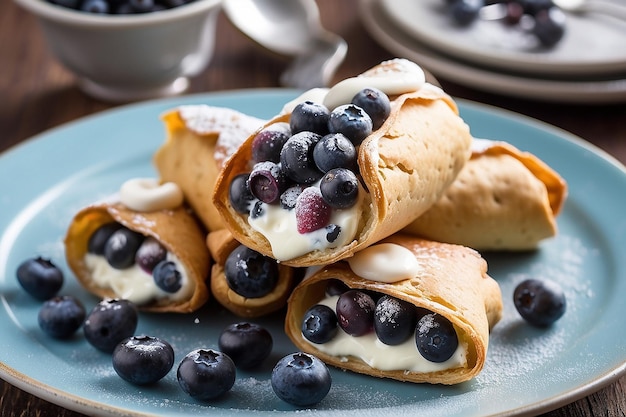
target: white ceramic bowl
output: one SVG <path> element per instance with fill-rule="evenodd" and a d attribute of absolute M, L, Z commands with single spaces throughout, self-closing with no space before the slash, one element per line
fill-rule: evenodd
<path fill-rule="evenodd" d="M 80 86 L 87 94 L 107 101 L 124 102 L 183 93 L 189 85 L 188 78 L 196 75 L 205 69 L 212 55 L 215 41 L 216 20 L 221 6 L 221 0 L 199 0 L 179 7 L 157 12 L 128 15 L 97 15 L 78 11 L 49 3 L 45 0 L 14 0 L 20 5 L 38 17 L 46 40 L 53 53 L 62 64 L 76 75 Z"/>

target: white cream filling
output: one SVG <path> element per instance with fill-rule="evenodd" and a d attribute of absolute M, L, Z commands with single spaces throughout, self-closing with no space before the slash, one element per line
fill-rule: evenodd
<path fill-rule="evenodd" d="M 143 270 L 136 264 L 124 269 L 116 269 L 111 267 L 104 256 L 88 253 L 85 257 L 85 263 L 91 274 L 94 283 L 101 288 L 107 288 L 112 290 L 118 298 L 126 299 L 138 305 L 143 305 L 151 302 L 155 300 L 168 299 L 175 301 L 185 300 L 190 298 L 193 292 L 193 284 L 189 278 L 185 268 L 176 256 L 168 252 L 166 260 L 174 262 L 176 268 L 181 274 L 181 287 L 176 293 L 170 293 L 161 289 L 156 285 L 152 276 Z"/>
<path fill-rule="evenodd" d="M 439 363 L 428 361 L 418 351 L 414 336 L 410 337 L 403 344 L 392 346 L 382 343 L 376 336 L 374 332 L 358 337 L 351 336 L 339 328 L 336 336 L 331 340 L 323 344 L 315 344 L 302 337 L 317 349 L 323 352 L 336 357 L 343 357 L 346 361 L 348 356 L 357 357 L 373 368 L 384 371 L 401 370 L 420 373 L 433 372 L 467 366 L 467 347 L 465 343 L 460 342 L 455 352 L 447 361 Z M 323 304 L 335 310 L 338 296 L 328 296 L 317 304 Z"/>
<path fill-rule="evenodd" d="M 411 278 L 416 276 L 422 268 L 412 252 L 408 249 L 400 245 L 392 243 L 381 243 L 373 245 L 358 252 L 347 260 L 353 272 L 362 278 L 374 281 L 390 283 Z"/>

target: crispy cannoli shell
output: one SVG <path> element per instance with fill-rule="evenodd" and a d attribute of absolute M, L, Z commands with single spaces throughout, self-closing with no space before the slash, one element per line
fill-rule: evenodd
<path fill-rule="evenodd" d="M 357 251 L 402 229 L 434 204 L 456 177 L 470 155 L 471 138 L 468 127 L 458 115 L 458 110 L 452 99 L 440 89 L 428 84 L 416 92 L 401 95 L 392 100 L 391 114 L 382 126 L 363 141 L 358 150 L 358 164 L 364 185 L 368 190 L 361 205 L 362 216 L 355 239 L 345 246 L 321 251 L 316 250 L 295 258 L 280 262 L 293 266 L 306 266 L 327 264 L 350 256 Z M 225 223 L 236 239 L 251 248 L 268 256 L 273 256 L 270 244 L 266 238 L 249 226 L 246 215 L 239 214 L 231 206 L 229 200 L 229 184 L 236 175 L 250 170 L 253 134 L 226 163 L 218 179 L 214 196 L 214 203 Z M 289 114 L 278 117 L 268 123 L 285 122 L 289 120 Z"/>
<path fill-rule="evenodd" d="M 241 244 L 233 238 L 231 233 L 226 228 L 209 233 L 207 237 L 207 244 L 215 261 L 212 267 L 210 285 L 213 296 L 220 304 L 237 316 L 247 318 L 253 318 L 263 316 L 276 311 L 284 307 L 293 287 L 294 277 L 294 268 L 278 264 L 279 277 L 276 287 L 271 293 L 259 298 L 247 298 L 238 294 L 229 287 L 224 271 L 224 266 L 229 254 Z"/>
<path fill-rule="evenodd" d="M 560 213 L 567 194 L 567 186 L 565 180 L 549 166 L 533 154 L 521 151 L 508 143 L 482 140 L 487 145 L 475 149 L 471 158 L 438 202 L 403 230 L 403 232 L 439 241 L 464 245 L 480 250 L 528 250 L 536 248 L 542 240 L 557 235 L 556 217 Z"/>
<path fill-rule="evenodd" d="M 188 203 L 209 231 L 224 228 L 222 221 L 211 200 L 216 180 L 223 163 L 250 134 L 265 122 L 261 120 L 226 108 L 201 105 L 193 106 L 189 105 L 180 107 L 166 112 L 162 117 L 167 133 L 166 141 L 154 154 L 153 161 L 162 182 L 173 182 L 179 185 Z"/>
<path fill-rule="evenodd" d="M 195 284 L 195 288 L 190 299 L 178 301 L 164 300 L 149 304 L 138 306 L 142 311 L 187 313 L 199 309 L 209 298 L 209 292 L 206 283 L 210 269 L 210 254 L 205 244 L 205 233 L 193 215 L 184 206 L 171 210 L 162 210 L 150 212 L 138 212 L 129 209 L 120 202 L 94 204 L 79 211 L 72 220 L 65 238 L 65 251 L 68 264 L 83 287 L 91 293 L 103 298 L 112 298 L 119 297 L 110 289 L 97 286 L 94 282 L 84 260 L 88 250 L 88 241 L 92 234 L 102 225 L 115 221 L 134 231 L 156 238 L 167 250 L 175 255 L 186 268 L 188 276 Z"/>
<path fill-rule="evenodd" d="M 490 329 L 501 319 L 502 309 L 501 293 L 497 282 L 487 275 L 487 262 L 475 251 L 466 247 L 435 242 L 398 234 L 381 241 L 400 244 L 413 252 L 423 269 L 419 276 L 393 283 L 382 283 L 360 278 L 353 273 L 347 262 L 343 261 L 323 267 L 305 278 L 294 290 L 289 300 L 285 324 L 286 333 L 299 349 L 315 355 L 330 365 L 368 375 L 418 383 L 456 384 L 473 378 L 482 370 L 487 354 Z M 466 343 L 468 348 L 467 366 L 438 372 L 419 373 L 402 370 L 386 371 L 375 369 L 356 357 L 335 357 L 321 351 L 303 337 L 301 331 L 301 322 L 307 309 L 316 304 L 324 297 L 326 284 L 328 279 L 339 279 L 353 289 L 367 289 L 393 296 L 442 315 L 449 319 L 455 327 L 460 343 Z"/>

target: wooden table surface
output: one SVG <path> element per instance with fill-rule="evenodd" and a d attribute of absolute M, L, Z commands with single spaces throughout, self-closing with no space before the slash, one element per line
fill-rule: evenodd
<path fill-rule="evenodd" d="M 34 135 L 66 122 L 117 106 L 89 98 L 77 89 L 74 78 L 50 56 L 36 20 L 9 0 L 1 0 L 0 8 L 0 152 Z M 626 164 L 626 103 L 601 105 L 577 105 L 516 99 L 477 91 L 440 78 L 441 84 L 451 95 L 504 108 L 539 119 L 568 131 L 602 148 L 622 162 Z M 189 93 L 260 87 L 278 87 L 279 75 L 288 63 L 288 59 L 273 54 L 256 46 L 233 28 L 224 16 L 220 16 L 218 27 L 218 42 L 214 56 L 208 68 L 191 82 Z M 343 36 L 350 44 L 347 58 L 337 73 L 335 81 L 354 75 L 384 60 L 395 56 L 382 48 L 370 37 L 358 18 L 358 0 L 319 0 L 322 18 L 325 26 Z M 626 416 L 626 377 L 622 376 L 593 394 L 543 415 L 553 417 Z M 0 380 L 0 416 L 44 416 L 75 417 L 79 414 L 42 400 Z"/>

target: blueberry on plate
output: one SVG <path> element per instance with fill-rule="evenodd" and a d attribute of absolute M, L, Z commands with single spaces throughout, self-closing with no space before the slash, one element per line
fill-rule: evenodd
<path fill-rule="evenodd" d="M 290 116 L 290 127 L 293 135 L 305 131 L 313 132 L 322 136 L 328 133 L 328 122 L 330 113 L 329 109 L 322 104 L 309 101 L 305 101 L 298 104 L 293 110 Z"/>
<path fill-rule="evenodd" d="M 218 340 L 218 346 L 220 350 L 231 358 L 237 367 L 244 369 L 250 369 L 258 366 L 268 357 L 272 350 L 273 346 L 273 339 L 270 333 L 263 327 L 257 324 L 248 322 L 239 322 L 241 323 L 232 324 L 223 329 Z"/>
<path fill-rule="evenodd" d="M 314 405 L 324 399 L 330 390 L 332 383 L 331 375 L 326 365 L 315 356 L 301 352 L 289 354 L 280 360 L 273 369 L 271 376 L 271 381 L 272 389 L 279 398 L 288 403 L 297 406 L 302 407 Z"/>
<path fill-rule="evenodd" d="M 421 317 L 416 326 L 415 333 L 416 344 L 419 352 L 426 359 L 432 362 L 440 363 L 445 361 L 452 357 L 458 346 L 458 337 L 452 324 L 449 320 L 437 313 L 430 313 Z"/>
<path fill-rule="evenodd" d="M 173 367 L 175 355 L 172 347 L 168 342 L 156 337 L 144 335 L 132 336 L 121 341 L 115 348 L 112 354 L 112 364 L 114 369 L 119 376 L 126 381 L 136 385 L 145 385 L 155 383 L 164 377 Z"/>
<path fill-rule="evenodd" d="M 56 295 L 62 286 L 64 281 L 64 276 L 61 270 L 48 259 L 40 257 L 26 259 L 19 265 L 16 273 L 17 279 L 22 288 L 31 296 L 41 301 L 44 301 Z"/>
<path fill-rule="evenodd" d="M 210 349 L 197 349 L 187 354 L 180 363 L 177 372 L 177 379 L 183 391 L 195 399 L 203 401 L 208 401 L 216 398 L 224 394 L 230 390 L 234 384 L 236 376 L 236 368 L 234 363 L 230 357 L 221 352 Z"/>
<path fill-rule="evenodd" d="M 88 315 L 84 322 L 83 327 L 84 335 L 86 339 L 91 345 L 100 350 L 109 353 L 113 352 L 118 343 L 134 334 L 138 321 L 138 314 L 136 306 L 128 300 L 120 299 L 104 299 L 95 306 Z"/>
<path fill-rule="evenodd" d="M 301 330 L 304 337 L 313 343 L 322 344 L 332 340 L 338 331 L 338 324 L 336 315 L 332 308 L 322 304 L 318 304 L 309 308 L 304 314 L 301 326 Z"/>
<path fill-rule="evenodd" d="M 56 296 L 44 302 L 38 313 L 38 323 L 41 329 L 47 334 L 52 337 L 62 339 L 68 338 L 74 334 L 80 327 L 85 319 L 86 311 L 83 305 L 79 300 L 72 296 L 67 295 L 65 296 Z"/>
<path fill-rule="evenodd" d="M 518 284 L 515 289 L 513 295 L 515 307 L 521 316 L 530 324 L 539 327 L 545 327 L 549 326 L 562 317 L 566 309 L 566 299 L 563 291 L 557 283 L 547 280 L 528 279 Z"/>
<path fill-rule="evenodd" d="M 243 245 L 240 245 L 230 253 L 225 263 L 224 271 L 227 283 L 231 289 L 241 296 L 249 298 L 257 298 L 262 297 L 270 293 L 275 287 L 278 281 L 278 266 L 275 260 L 251 249 Z"/>

